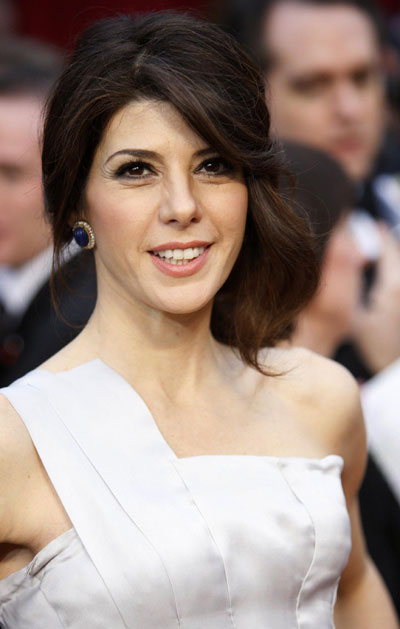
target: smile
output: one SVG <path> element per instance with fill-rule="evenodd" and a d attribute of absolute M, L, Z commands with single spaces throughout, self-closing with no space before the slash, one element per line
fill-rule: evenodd
<path fill-rule="evenodd" d="M 159 270 L 168 275 L 174 277 L 185 277 L 197 273 L 205 264 L 211 248 L 211 244 L 196 242 L 192 242 L 183 247 L 178 247 L 178 243 L 169 243 L 163 247 L 158 247 L 154 250 L 149 251 L 152 261 Z"/>
<path fill-rule="evenodd" d="M 155 252 L 151 252 L 157 256 L 169 263 L 175 265 L 186 265 L 192 260 L 197 258 L 204 253 L 206 246 L 201 246 L 199 247 L 191 247 L 183 249 L 169 249 Z"/>

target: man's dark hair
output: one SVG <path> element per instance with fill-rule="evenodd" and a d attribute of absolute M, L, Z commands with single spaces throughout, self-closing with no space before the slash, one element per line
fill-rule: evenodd
<path fill-rule="evenodd" d="M 46 96 L 59 76 L 63 66 L 62 56 L 54 49 L 41 43 L 25 38 L 15 38 L 4 40 L 0 43 L 0 95 L 15 95 L 36 94 L 40 96 Z"/>
<path fill-rule="evenodd" d="M 212 333 L 220 341 L 238 349 L 243 359 L 259 369 L 258 352 L 262 346 L 273 345 L 289 334 L 293 320 L 314 293 L 319 276 L 312 236 L 306 224 L 280 199 L 278 187 L 280 165 L 269 132 L 269 113 L 265 102 L 264 81 L 252 60 L 233 39 L 216 26 L 182 14 L 156 13 L 138 18 L 127 16 L 103 20 L 91 26 L 82 36 L 70 64 L 62 75 L 48 107 L 43 146 L 43 176 L 47 212 L 52 223 L 56 257 L 71 239 L 71 225 L 76 215 L 84 216 L 86 183 L 95 152 L 112 117 L 127 104 L 143 100 L 167 101 L 177 110 L 188 125 L 214 149 L 243 173 L 248 190 L 248 214 L 243 245 L 230 276 L 215 298 L 211 324 Z"/>
<path fill-rule="evenodd" d="M 368 17 L 373 25 L 379 43 L 383 45 L 387 38 L 386 27 L 382 13 L 374 0 L 218 0 L 211 11 L 211 17 L 219 26 L 232 35 L 254 56 L 263 71 L 268 70 L 272 61 L 269 52 L 266 48 L 262 32 L 269 12 L 277 5 L 289 2 L 319 6 L 328 6 L 343 5 L 356 8 Z"/>

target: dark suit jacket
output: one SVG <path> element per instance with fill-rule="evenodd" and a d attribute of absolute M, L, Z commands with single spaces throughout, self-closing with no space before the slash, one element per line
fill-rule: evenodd
<path fill-rule="evenodd" d="M 58 313 L 53 305 L 51 295 L 50 280 L 43 285 L 31 302 L 22 319 L 14 330 L 8 329 L 5 336 L 0 333 L 0 350 L 7 344 L 16 351 L 0 351 L 0 388 L 4 387 L 36 367 L 58 351 L 75 337 L 81 330 L 89 318 L 94 308 L 96 297 L 96 280 L 93 254 L 84 250 L 64 265 L 63 272 L 67 286 L 57 282 L 57 299 Z"/>
<path fill-rule="evenodd" d="M 368 549 L 371 556 L 383 578 L 390 593 L 400 618 L 400 506 L 392 492 L 385 478 L 371 456 L 369 456 L 367 468 L 363 483 L 359 494 L 361 516 Z"/>

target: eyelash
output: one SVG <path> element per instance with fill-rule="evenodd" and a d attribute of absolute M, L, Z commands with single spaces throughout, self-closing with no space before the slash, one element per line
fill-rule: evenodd
<path fill-rule="evenodd" d="M 139 161 L 134 161 L 121 165 L 115 172 L 115 177 L 120 178 L 124 177 L 130 179 L 143 180 L 155 173 L 153 167 L 148 163 L 138 160 Z M 220 164 L 223 168 L 218 172 L 205 172 L 206 177 L 216 177 L 230 174 L 235 170 L 232 164 L 231 164 L 225 159 L 221 157 L 213 157 L 205 160 L 196 168 L 195 173 L 199 172 L 208 165 L 213 164 Z M 150 172 L 144 174 L 128 175 L 129 171 L 137 167 L 140 170 L 146 170 Z"/>
<path fill-rule="evenodd" d="M 122 165 L 115 170 L 115 175 L 117 178 L 122 177 L 126 177 L 132 179 L 142 179 L 147 177 L 154 172 L 150 164 L 142 161 L 132 161 Z M 151 172 L 146 175 L 128 175 L 129 171 L 135 167 L 145 169 Z"/>
<path fill-rule="evenodd" d="M 207 176 L 211 176 L 226 175 L 234 172 L 234 168 L 232 164 L 227 160 L 221 157 L 214 157 L 206 159 L 202 162 L 196 170 L 197 173 L 208 164 L 219 164 L 223 167 L 221 171 L 217 173 L 207 173 L 206 172 Z"/>

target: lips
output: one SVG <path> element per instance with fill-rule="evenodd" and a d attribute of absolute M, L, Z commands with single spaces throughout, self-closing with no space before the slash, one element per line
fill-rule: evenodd
<path fill-rule="evenodd" d="M 157 256 L 171 264 L 178 265 L 184 265 L 188 264 L 191 260 L 195 259 L 204 253 L 206 247 L 203 246 L 199 247 L 192 247 L 180 248 L 161 250 L 152 254 Z"/>
<path fill-rule="evenodd" d="M 364 148 L 366 142 L 362 138 L 353 136 L 354 137 L 346 137 L 336 140 L 332 142 L 332 147 L 339 151 L 349 152 L 354 151 L 358 151 Z"/>
<path fill-rule="evenodd" d="M 149 252 L 153 262 L 159 270 L 168 275 L 175 277 L 183 277 L 191 275 L 199 271 L 204 265 L 208 257 L 211 245 L 208 243 L 201 243 L 196 241 L 184 244 L 176 243 L 170 243 L 157 247 Z"/>

